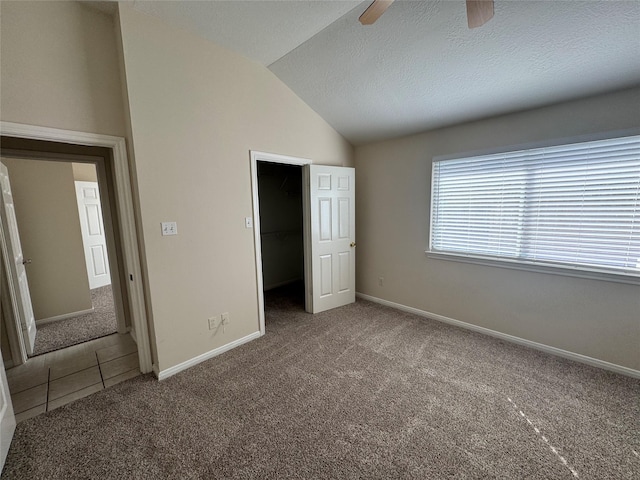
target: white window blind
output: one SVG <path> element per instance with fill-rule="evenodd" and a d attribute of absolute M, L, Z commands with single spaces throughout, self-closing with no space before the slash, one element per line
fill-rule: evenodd
<path fill-rule="evenodd" d="M 433 162 L 432 193 L 431 252 L 484 257 L 634 275 L 640 275 L 640 135 L 619 138 Z"/>

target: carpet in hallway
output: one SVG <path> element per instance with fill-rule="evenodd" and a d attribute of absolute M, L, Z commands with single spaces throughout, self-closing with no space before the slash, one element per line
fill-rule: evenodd
<path fill-rule="evenodd" d="M 36 341 L 34 351 L 34 356 L 63 348 L 115 333 L 118 330 L 111 285 L 90 290 L 93 308 L 92 312 L 65 319 L 44 324 L 37 327 Z"/>

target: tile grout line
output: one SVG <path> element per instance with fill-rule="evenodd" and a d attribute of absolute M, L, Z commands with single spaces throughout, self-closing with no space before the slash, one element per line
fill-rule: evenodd
<path fill-rule="evenodd" d="M 136 367 L 120 373 L 108 378 L 107 380 L 108 380 L 124 375 L 134 371 L 138 371 L 139 373 L 139 369 Z"/>
<path fill-rule="evenodd" d="M 48 384 L 48 380 L 49 382 L 48 378 L 47 381 L 40 383 L 37 384 L 27 388 L 17 391 L 11 391 L 11 389 L 9 386 L 11 395 L 17 395 L 19 394 L 40 386 L 43 385 Z"/>
<path fill-rule="evenodd" d="M 65 378 L 91 369 L 99 365 L 94 365 L 87 367 L 61 376 L 54 379 L 50 381 L 57 381 Z"/>
<path fill-rule="evenodd" d="M 105 381 L 125 374 L 135 370 L 139 370 L 139 367 L 135 367 L 120 373 L 118 373 L 109 377 L 105 379 L 103 379 L 104 388 L 106 389 L 107 388 L 106 383 Z M 124 354 L 119 356 L 103 362 L 105 364 L 121 359 L 134 354 L 137 354 L 137 351 L 128 354 Z M 100 368 L 101 377 L 102 377 L 102 373 Z M 99 366 L 101 365 L 99 362 Z"/>
<path fill-rule="evenodd" d="M 45 412 L 48 412 L 49 403 L 50 383 L 51 371 L 51 367 L 47 367 L 48 371 L 47 386 L 46 396 L 45 407 Z"/>
<path fill-rule="evenodd" d="M 58 381 L 82 372 L 85 372 L 97 366 L 100 377 L 100 382 L 88 386 L 101 385 L 103 389 L 107 389 L 106 380 L 109 380 L 113 377 L 105 378 L 102 369 L 102 364 L 116 361 L 136 353 L 136 351 L 128 353 L 120 352 L 113 358 L 101 363 L 99 357 L 98 350 L 114 347 L 119 344 L 105 345 L 100 345 L 100 339 L 95 339 L 96 345 L 101 347 L 94 350 L 96 358 L 96 364 L 79 370 L 74 372 L 70 372 L 55 379 L 52 378 L 52 366 L 46 366 L 47 379 L 43 382 L 28 388 L 23 389 L 18 392 L 12 392 L 13 395 L 25 392 L 31 389 L 46 385 L 45 400 L 42 404 L 37 405 L 31 408 L 36 408 L 40 406 L 45 407 L 42 413 L 51 411 L 51 403 L 63 398 L 68 395 L 72 395 L 77 392 L 72 392 L 54 399 L 51 398 L 51 386 L 52 382 Z M 131 369 L 121 372 L 113 376 L 114 379 L 122 375 L 126 375 L 137 370 L 135 367 Z M 42 357 L 48 357 L 48 354 L 43 354 Z"/>
<path fill-rule="evenodd" d="M 58 401 L 75 394 L 78 392 L 88 388 L 90 388 L 96 385 L 100 385 L 103 383 L 99 382 L 98 383 L 92 384 L 82 388 L 82 389 L 74 391 L 51 400 L 54 402 Z M 85 395 L 81 397 L 74 400 L 69 401 L 62 404 L 59 407 L 65 405 L 73 401 L 79 400 L 86 397 L 88 395 Z M 95 393 L 97 392 L 92 392 Z"/>
<path fill-rule="evenodd" d="M 95 352 L 96 360 L 98 364 L 99 373 L 100 375 L 103 388 L 106 388 L 105 381 L 104 383 L 104 378 L 102 373 L 100 361 L 98 356 L 97 349 Z"/>
<path fill-rule="evenodd" d="M 135 367 L 112 376 L 106 379 L 102 370 L 102 365 L 108 363 L 116 361 L 137 353 L 136 351 L 125 353 L 121 352 L 113 358 L 101 363 L 99 357 L 98 350 L 93 350 L 96 357 L 96 365 L 90 366 L 61 376 L 55 379 L 52 378 L 52 366 L 46 366 L 47 379 L 41 383 L 14 393 L 14 395 L 44 385 L 46 386 L 45 401 L 40 405 L 44 406 L 44 412 L 51 411 L 51 403 L 67 395 L 53 399 L 51 397 L 51 383 L 55 381 L 62 380 L 68 377 L 92 369 L 97 365 L 101 380 L 95 384 L 89 385 L 89 387 L 100 384 L 105 389 L 107 388 L 106 381 L 139 370 Z M 71 391 L 68 395 L 75 393 Z M 115 345 L 112 345 L 104 348 L 108 348 Z"/>

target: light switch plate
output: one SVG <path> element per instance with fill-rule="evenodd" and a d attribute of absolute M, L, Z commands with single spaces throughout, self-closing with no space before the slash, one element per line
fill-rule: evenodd
<path fill-rule="evenodd" d="M 252 217 L 245 217 L 245 227 L 248 228 L 252 228 L 253 226 L 253 221 Z"/>
<path fill-rule="evenodd" d="M 177 223 L 175 222 L 162 222 L 161 225 L 162 230 L 162 234 L 163 236 L 172 235 L 177 235 Z"/>

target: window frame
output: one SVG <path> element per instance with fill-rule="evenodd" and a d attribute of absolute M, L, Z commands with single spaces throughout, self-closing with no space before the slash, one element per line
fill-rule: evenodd
<path fill-rule="evenodd" d="M 635 128 L 602 133 L 560 138 L 549 140 L 483 150 L 470 151 L 462 153 L 436 156 L 432 158 L 430 173 L 430 199 L 428 233 L 428 249 L 424 252 L 428 258 L 439 260 L 460 262 L 494 267 L 565 276 L 629 284 L 640 285 L 640 273 L 618 272 L 580 265 L 556 264 L 552 262 L 534 261 L 460 252 L 448 252 L 434 251 L 432 245 L 433 222 L 435 205 L 433 196 L 435 179 L 433 174 L 435 162 L 460 159 L 477 156 L 498 154 L 523 150 L 558 146 L 570 144 L 626 137 L 640 135 L 640 128 Z"/>

